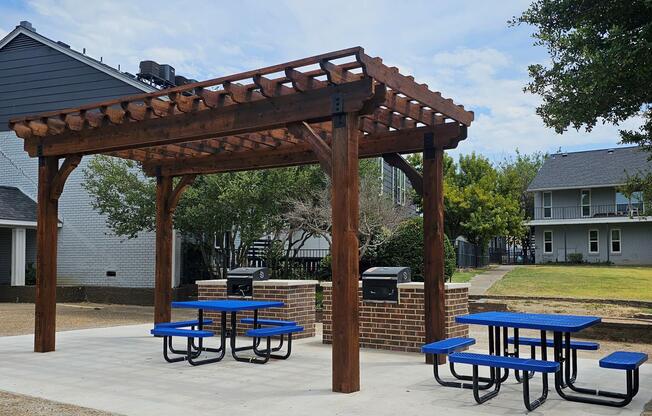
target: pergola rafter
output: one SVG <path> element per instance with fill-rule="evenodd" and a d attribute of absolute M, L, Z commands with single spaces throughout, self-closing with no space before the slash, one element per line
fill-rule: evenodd
<path fill-rule="evenodd" d="M 55 330 L 54 320 L 56 273 L 56 217 L 59 197 L 67 176 L 85 155 L 106 154 L 140 162 L 146 174 L 157 178 L 155 305 L 155 322 L 170 320 L 172 215 L 183 190 L 192 183 L 196 175 L 319 163 L 333 181 L 333 389 L 344 393 L 359 390 L 357 301 L 358 291 L 358 158 L 380 156 L 404 172 L 424 198 L 425 317 L 426 341 L 442 339 L 445 327 L 443 275 L 443 151 L 457 146 L 473 119 L 473 113 L 384 63 L 381 59 L 368 56 L 360 46 L 151 93 L 138 95 L 10 120 L 10 126 L 23 141 L 30 156 L 40 158 L 36 322 L 35 351 L 53 351 Z M 423 177 L 406 163 L 399 154 L 425 152 Z M 174 176 L 181 178 L 175 188 Z"/>

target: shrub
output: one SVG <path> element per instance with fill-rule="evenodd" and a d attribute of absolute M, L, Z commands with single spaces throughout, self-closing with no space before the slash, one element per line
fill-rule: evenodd
<path fill-rule="evenodd" d="M 574 264 L 581 264 L 583 261 L 583 257 L 582 253 L 569 253 L 567 257 L 569 263 Z"/>
<path fill-rule="evenodd" d="M 377 264 L 383 266 L 403 266 L 410 267 L 412 272 L 412 280 L 417 281 L 423 281 L 423 253 L 424 249 L 423 244 L 423 218 L 419 217 L 415 217 L 407 220 L 400 224 L 395 233 L 383 244 L 378 253 Z M 444 240 L 445 256 L 445 277 L 449 281 L 456 267 L 455 252 L 453 246 L 446 235 Z"/>

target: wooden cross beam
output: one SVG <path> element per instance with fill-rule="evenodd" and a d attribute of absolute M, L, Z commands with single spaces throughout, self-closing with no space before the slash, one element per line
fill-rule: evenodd
<path fill-rule="evenodd" d="M 302 138 L 310 147 L 319 161 L 319 163 L 326 174 L 330 177 L 332 177 L 332 154 L 331 147 L 325 142 L 323 138 L 313 131 L 311 127 L 306 123 L 304 122 L 300 124 L 293 124 L 288 126 L 288 131 L 294 136 Z"/>
<path fill-rule="evenodd" d="M 383 159 L 391 166 L 395 167 L 404 172 L 411 184 L 413 189 L 416 191 L 419 196 L 423 197 L 423 180 L 422 175 L 399 154 L 397 153 L 387 153 L 382 155 Z"/>
<path fill-rule="evenodd" d="M 88 154 L 140 148 L 227 136 L 285 127 L 289 123 L 306 121 L 311 123 L 330 120 L 332 112 L 332 97 L 338 95 L 343 98 L 343 112 L 363 112 L 364 102 L 373 97 L 374 88 L 372 79 L 365 78 L 360 80 L 341 85 L 329 86 L 296 94 L 279 96 L 194 112 L 176 114 L 165 117 L 134 122 L 126 122 L 97 129 L 85 129 L 81 131 L 67 131 L 62 134 L 44 137 L 32 137 L 25 139 L 25 150 L 32 156 L 51 156 L 77 154 Z"/>
<path fill-rule="evenodd" d="M 225 154 L 221 154 L 172 160 L 153 160 L 143 163 L 144 172 L 150 176 L 162 175 L 169 176 L 179 176 L 189 174 L 202 174 L 262 169 L 319 163 L 319 159 L 309 144 L 304 143 L 275 149 L 255 150 Z M 451 149 L 456 147 L 459 141 L 466 138 L 466 127 L 456 123 L 445 123 L 440 125 L 370 134 L 365 136 L 359 140 L 359 158 L 367 158 L 379 156 L 389 153 L 412 153 L 424 151 L 424 135 L 428 133 L 434 133 L 436 145 L 443 149 Z"/>

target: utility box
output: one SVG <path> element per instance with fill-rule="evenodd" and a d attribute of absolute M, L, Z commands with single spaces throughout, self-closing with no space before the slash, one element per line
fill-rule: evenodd
<path fill-rule="evenodd" d="M 227 296 L 230 297 L 249 298 L 253 297 L 253 282 L 256 280 L 269 280 L 269 269 L 262 267 L 242 267 L 233 269 L 227 272 Z"/>
<path fill-rule="evenodd" d="M 373 267 L 362 272 L 362 289 L 364 301 L 379 302 L 389 302 L 398 303 L 399 300 L 397 283 L 406 283 L 411 281 L 411 269 L 408 267 Z"/>

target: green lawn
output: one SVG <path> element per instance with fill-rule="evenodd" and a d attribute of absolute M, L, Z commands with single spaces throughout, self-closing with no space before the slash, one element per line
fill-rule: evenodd
<path fill-rule="evenodd" d="M 500 295 L 542 296 L 574 298 L 613 299 L 652 301 L 652 267 L 583 266 L 547 265 L 545 266 L 518 266 L 490 288 L 489 294 Z"/>
<path fill-rule="evenodd" d="M 452 283 L 465 283 L 469 282 L 472 277 L 487 270 L 489 268 L 480 268 L 476 269 L 470 269 L 463 271 L 455 271 L 452 277 Z"/>

